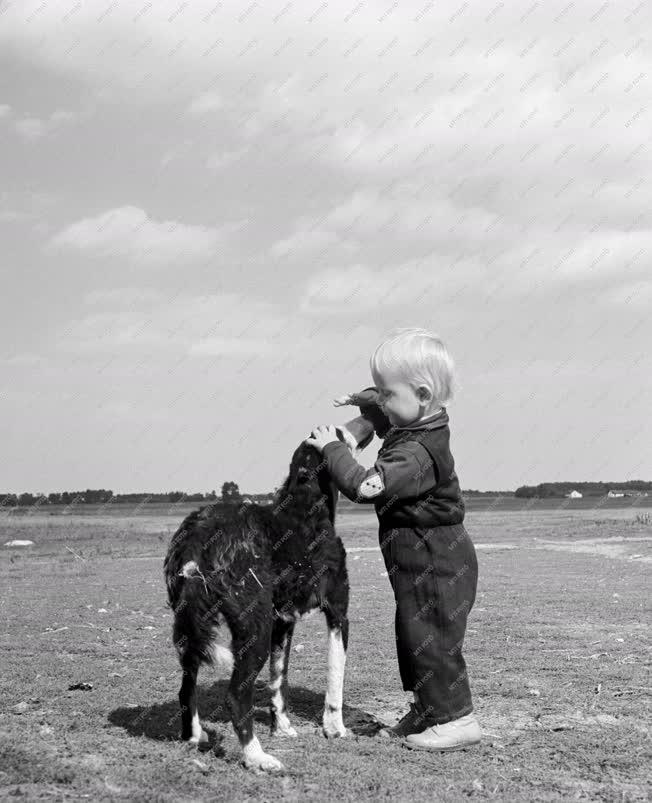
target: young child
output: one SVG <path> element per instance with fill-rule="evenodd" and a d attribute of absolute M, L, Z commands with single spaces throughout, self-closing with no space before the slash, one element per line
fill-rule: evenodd
<path fill-rule="evenodd" d="M 413 692 L 414 700 L 405 716 L 389 731 L 392 736 L 405 737 L 405 746 L 429 750 L 457 750 L 479 742 L 482 734 L 475 716 L 462 648 L 468 614 L 475 600 L 477 580 L 476 552 L 463 524 L 464 506 L 449 444 L 450 436 L 446 406 L 452 395 L 455 366 L 445 346 L 435 334 L 423 329 L 399 329 L 391 333 L 376 349 L 369 362 L 375 386 L 334 400 L 334 405 L 355 404 L 372 423 L 377 434 L 385 439 L 373 468 L 367 469 L 357 463 L 344 443 L 337 438 L 334 426 L 317 426 L 305 442 L 319 450 L 338 488 L 352 501 L 374 504 L 378 518 L 380 546 L 396 601 L 395 627 L 399 669 L 404 690 Z M 367 445 L 372 435 L 359 445 Z"/>

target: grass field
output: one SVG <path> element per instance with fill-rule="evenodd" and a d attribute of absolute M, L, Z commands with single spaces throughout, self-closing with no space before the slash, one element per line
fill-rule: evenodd
<path fill-rule="evenodd" d="M 649 800 L 650 600 L 652 525 L 634 522 L 635 510 L 625 507 L 500 510 L 486 506 L 468 512 L 466 525 L 478 549 L 480 576 L 477 600 L 470 617 L 465 650 L 477 714 L 485 732 L 482 745 L 464 752 L 439 755 L 409 751 L 377 733 L 376 720 L 392 724 L 406 709 L 394 651 L 393 600 L 376 541 L 376 518 L 366 510 L 341 514 L 337 526 L 347 548 L 351 587 L 351 639 L 345 687 L 345 722 L 352 732 L 345 740 L 325 741 L 318 727 L 326 680 L 324 620 L 317 614 L 297 626 L 290 666 L 290 716 L 300 735 L 298 740 L 269 737 L 264 669 L 257 693 L 257 731 L 264 748 L 284 761 L 286 774 L 268 777 L 243 770 L 237 741 L 221 704 L 227 679 L 204 669 L 200 675 L 200 712 L 213 733 L 214 749 L 200 754 L 179 741 L 178 697 L 179 672 L 170 634 L 170 612 L 166 606 L 161 564 L 169 538 L 188 508 L 176 507 L 54 515 L 44 513 L 0 518 L 0 545 L 12 539 L 32 539 L 36 545 L 22 549 L 0 546 L 1 620 L 0 798 L 59 800 L 466 800 Z M 67 690 L 75 683 L 92 683 L 91 690 Z"/>

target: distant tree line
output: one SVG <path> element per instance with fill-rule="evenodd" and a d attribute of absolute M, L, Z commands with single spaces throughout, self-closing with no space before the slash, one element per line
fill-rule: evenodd
<path fill-rule="evenodd" d="M 181 491 L 170 491 L 162 493 L 137 493 L 115 494 L 112 490 L 102 489 L 88 489 L 81 491 L 73 491 L 53 492 L 46 495 L 42 493 L 33 494 L 28 492 L 18 494 L 8 493 L 0 493 L 0 507 L 55 505 L 141 503 L 153 502 L 166 503 L 195 502 L 214 502 L 219 500 L 215 490 L 203 493 L 189 493 Z M 241 502 L 245 497 L 255 502 L 273 501 L 274 493 L 252 494 L 242 494 L 235 482 L 225 482 L 222 487 L 220 500 L 224 502 Z"/>
<path fill-rule="evenodd" d="M 643 493 L 652 491 L 652 481 L 631 480 L 623 482 L 565 482 L 543 483 L 533 486 L 520 486 L 514 493 L 515 497 L 524 498 L 536 497 L 541 498 L 562 497 L 574 490 L 578 491 L 585 496 L 604 496 L 612 489 L 620 489 Z"/>
<path fill-rule="evenodd" d="M 80 491 L 53 492 L 48 494 L 23 492 L 19 494 L 7 493 L 0 493 L 0 507 L 27 507 L 47 505 L 110 504 L 129 503 L 134 504 L 153 503 L 212 502 L 219 501 L 215 490 L 203 493 L 189 493 L 177 490 L 160 493 L 137 493 L 116 494 L 110 489 L 87 489 Z M 563 497 L 573 490 L 577 490 L 584 496 L 604 497 L 610 490 L 619 489 L 642 493 L 648 492 L 652 493 L 652 481 L 632 480 L 623 482 L 565 482 L 541 483 L 535 486 L 521 486 L 514 491 L 481 491 L 473 489 L 463 490 L 463 496 L 514 496 L 520 498 L 542 498 Z M 236 483 L 230 481 L 223 483 L 219 499 L 223 502 L 239 502 L 246 498 L 254 502 L 271 503 L 275 498 L 275 492 L 252 494 L 243 494 Z M 341 495 L 340 500 L 345 506 L 350 501 Z"/>
<path fill-rule="evenodd" d="M 513 496 L 514 494 L 513 490 L 499 491 L 482 491 L 474 489 L 463 489 L 462 492 L 463 496 Z"/>

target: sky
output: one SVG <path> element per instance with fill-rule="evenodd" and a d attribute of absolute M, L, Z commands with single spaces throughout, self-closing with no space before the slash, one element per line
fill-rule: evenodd
<path fill-rule="evenodd" d="M 103 488 L 116 491 L 219 490 L 224 481 L 236 481 L 244 492 L 266 492 L 283 482 L 293 450 L 317 424 L 343 423 L 358 411 L 331 406 L 333 397 L 372 385 L 369 357 L 384 335 L 395 326 L 423 326 L 442 336 L 456 361 L 460 389 L 450 406 L 451 445 L 463 489 L 506 489 L 547 481 L 652 479 L 651 397 L 652 289 L 651 136 L 652 10 L 645 2 L 515 2 L 320 0 L 285 2 L 0 1 L 0 345 L 2 445 L 0 492 Z M 381 442 L 375 439 L 362 456 L 370 467 Z"/>

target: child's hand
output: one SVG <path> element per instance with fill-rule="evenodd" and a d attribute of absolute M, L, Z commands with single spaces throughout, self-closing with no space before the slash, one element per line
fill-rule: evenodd
<path fill-rule="evenodd" d="M 321 425 L 314 428 L 311 434 L 313 436 L 305 439 L 304 443 L 314 447 L 321 453 L 324 446 L 328 443 L 335 441 L 340 442 L 334 425 Z"/>
<path fill-rule="evenodd" d="M 349 394 L 338 397 L 333 400 L 333 405 L 337 407 L 347 405 L 353 404 L 352 397 Z"/>

